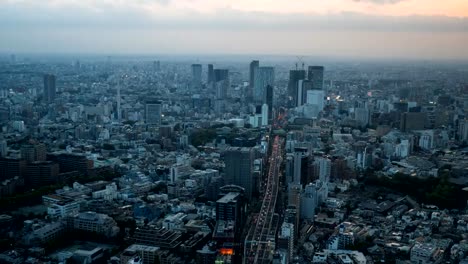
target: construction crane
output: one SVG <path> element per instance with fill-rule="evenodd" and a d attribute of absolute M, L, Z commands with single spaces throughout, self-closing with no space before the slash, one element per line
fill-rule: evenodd
<path fill-rule="evenodd" d="M 301 64 L 302 66 L 302 68 L 300 69 L 304 70 L 305 64 L 303 58 L 304 60 L 304 56 L 299 55 L 301 56 L 296 56 L 297 60 L 296 64 L 295 62 L 296 68 L 297 71 L 298 69 L 298 64 Z"/>

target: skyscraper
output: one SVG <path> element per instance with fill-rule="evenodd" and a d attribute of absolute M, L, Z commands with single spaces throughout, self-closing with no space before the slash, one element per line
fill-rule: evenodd
<path fill-rule="evenodd" d="M 213 82 L 214 80 L 214 69 L 213 64 L 208 64 L 207 80 L 208 85 L 209 84 Z"/>
<path fill-rule="evenodd" d="M 49 103 L 54 101 L 56 93 L 56 79 L 55 75 L 49 74 L 45 74 L 44 77 L 44 87 L 43 98 L 45 102 Z"/>
<path fill-rule="evenodd" d="M 305 70 L 290 70 L 288 86 L 289 103 L 288 104 L 289 107 L 293 107 L 297 106 L 298 85 L 299 80 L 303 80 L 306 79 L 306 74 Z"/>
<path fill-rule="evenodd" d="M 160 101 L 147 101 L 145 104 L 145 120 L 147 124 L 158 125 L 162 124 L 161 123 L 161 119 L 162 105 Z"/>
<path fill-rule="evenodd" d="M 295 106 L 300 106 L 306 103 L 307 97 L 307 92 L 310 90 L 312 90 L 312 82 L 308 80 L 299 80 L 297 86 L 297 105 Z"/>
<path fill-rule="evenodd" d="M 242 148 L 235 147 L 231 147 L 226 150 L 224 154 L 225 168 L 225 180 L 226 184 L 232 184 L 240 186 L 245 189 L 245 194 L 247 199 L 250 199 L 252 196 L 254 185 L 253 177 L 252 176 L 254 160 L 254 153 L 252 149 L 244 147 Z"/>
<path fill-rule="evenodd" d="M 202 65 L 200 64 L 193 64 L 191 65 L 192 73 L 192 88 L 200 88 L 202 83 Z"/>
<path fill-rule="evenodd" d="M 268 116 L 269 120 L 273 119 L 273 110 L 272 112 L 273 106 L 273 95 L 274 97 L 273 86 L 271 85 L 267 85 L 265 92 L 265 98 L 263 103 L 268 105 Z"/>
<path fill-rule="evenodd" d="M 214 82 L 218 82 L 224 80 L 228 80 L 229 78 L 229 70 L 227 69 L 214 69 Z"/>
<path fill-rule="evenodd" d="M 324 67 L 322 66 L 309 66 L 308 69 L 308 79 L 312 82 L 313 86 L 313 89 L 318 90 L 323 90 L 324 82 Z"/>
<path fill-rule="evenodd" d="M 255 77 L 255 71 L 259 66 L 259 62 L 258 60 L 254 60 L 250 63 L 249 80 L 249 91 L 247 95 L 247 96 L 250 102 L 253 98 Z"/>
<path fill-rule="evenodd" d="M 266 103 L 266 87 L 269 85 L 273 87 L 274 85 L 274 81 L 275 77 L 274 72 L 274 68 L 272 67 L 257 67 L 254 72 L 254 79 L 253 100 L 257 103 Z"/>
<path fill-rule="evenodd" d="M 230 85 L 229 78 L 229 71 L 226 69 L 215 69 L 214 72 L 214 81 L 213 85 L 216 90 L 216 96 L 218 100 L 222 100 L 226 99 L 228 91 Z"/>

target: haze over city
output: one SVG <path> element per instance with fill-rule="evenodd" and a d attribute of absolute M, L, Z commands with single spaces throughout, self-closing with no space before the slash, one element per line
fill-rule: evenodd
<path fill-rule="evenodd" d="M 468 59 L 468 2 L 464 0 L 327 0 L 270 1 L 264 0 L 217 1 L 213 0 L 142 0 L 132 1 L 120 0 L 46 1 L 23 0 L 1 0 L 0 5 L 0 52 L 45 53 L 140 54 L 261 54 L 378 58 L 421 59 Z"/>

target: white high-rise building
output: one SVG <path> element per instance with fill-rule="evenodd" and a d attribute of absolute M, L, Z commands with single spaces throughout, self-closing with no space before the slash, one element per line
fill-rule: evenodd
<path fill-rule="evenodd" d="M 310 108 L 310 115 L 312 115 L 312 117 L 317 117 L 320 112 L 323 111 L 324 107 L 324 97 L 325 95 L 323 90 L 308 90 L 307 93 L 306 104 L 307 102 L 307 107 Z"/>
<path fill-rule="evenodd" d="M 306 186 L 301 196 L 301 211 L 300 209 L 301 215 L 301 219 L 313 220 L 315 215 L 315 210 L 318 205 L 318 192 L 317 187 L 315 184 L 311 183 L 307 185 Z"/>
<path fill-rule="evenodd" d="M 423 131 L 419 139 L 419 146 L 424 149 L 429 150 L 433 148 L 434 135 L 434 131 L 432 130 L 425 130 L 427 131 Z"/>
<path fill-rule="evenodd" d="M 262 126 L 266 126 L 268 125 L 269 115 L 268 117 L 269 108 L 267 104 L 263 104 L 262 107 L 261 111 L 262 119 Z"/>
<path fill-rule="evenodd" d="M 320 181 L 325 182 L 323 183 L 328 183 L 330 179 L 331 171 L 331 160 L 327 158 L 324 158 L 320 157 L 315 159 L 314 165 L 317 167 L 319 173 L 318 173 Z"/>

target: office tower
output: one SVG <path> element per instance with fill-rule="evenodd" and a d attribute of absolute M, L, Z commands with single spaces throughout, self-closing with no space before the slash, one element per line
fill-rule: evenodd
<path fill-rule="evenodd" d="M 216 263 L 217 251 L 215 243 L 211 243 L 211 244 L 206 245 L 201 249 L 196 251 L 196 264 L 211 264 Z"/>
<path fill-rule="evenodd" d="M 207 81 L 208 85 L 209 84 L 213 82 L 214 82 L 214 69 L 213 64 L 208 64 Z"/>
<path fill-rule="evenodd" d="M 306 105 L 309 111 L 310 116 L 308 117 L 317 118 L 320 112 L 323 111 L 325 99 L 324 98 L 324 91 L 322 90 L 309 90 L 307 91 L 306 100 Z"/>
<path fill-rule="evenodd" d="M 320 158 L 316 158 L 314 164 L 318 172 L 319 180 L 324 183 L 328 183 L 330 179 L 331 171 L 331 160 L 327 158 L 326 158 L 318 157 Z"/>
<path fill-rule="evenodd" d="M 253 171 L 254 159 L 254 151 L 250 148 L 242 147 L 244 148 L 232 147 L 226 150 L 224 154 L 225 168 L 225 180 L 226 184 L 232 184 L 240 186 L 245 189 L 245 195 L 248 200 L 252 197 L 254 183 L 252 175 Z"/>
<path fill-rule="evenodd" d="M 319 203 L 318 192 L 317 187 L 315 184 L 311 183 L 307 185 L 306 186 L 303 193 L 301 197 L 301 219 L 312 220 L 313 220 L 315 215 L 315 211 Z"/>
<path fill-rule="evenodd" d="M 258 60 L 254 60 L 250 63 L 249 72 L 249 91 L 247 95 L 248 96 L 250 102 L 253 98 L 254 91 L 255 73 L 256 70 L 259 66 L 259 62 Z"/>
<path fill-rule="evenodd" d="M 192 75 L 192 88 L 201 88 L 202 80 L 202 65 L 200 64 L 193 64 L 191 65 Z"/>
<path fill-rule="evenodd" d="M 427 119 L 427 113 L 423 112 L 405 112 L 407 113 L 402 113 L 400 119 L 400 130 L 403 132 L 408 132 L 414 130 L 424 130 Z"/>
<path fill-rule="evenodd" d="M 322 66 L 309 66 L 308 69 L 308 79 L 312 82 L 313 88 L 313 89 L 318 90 L 323 90 L 324 84 L 324 67 Z"/>
<path fill-rule="evenodd" d="M 324 107 L 324 91 L 322 90 L 309 90 L 307 91 L 307 95 L 306 97 L 307 101 L 306 101 L 308 105 L 312 105 L 317 107 L 318 111 L 323 111 Z"/>
<path fill-rule="evenodd" d="M 229 70 L 227 69 L 214 69 L 214 82 L 217 82 L 225 80 L 229 80 Z"/>
<path fill-rule="evenodd" d="M 298 81 L 297 90 L 297 105 L 295 105 L 299 107 L 307 102 L 307 92 L 311 90 L 312 90 L 312 82 L 307 80 L 300 80 Z"/>
<path fill-rule="evenodd" d="M 293 107 L 297 106 L 297 97 L 298 91 L 297 93 L 298 88 L 298 84 L 299 80 L 303 80 L 306 79 L 306 71 L 304 70 L 290 70 L 288 86 L 288 90 L 289 100 L 288 105 L 289 107 Z"/>
<path fill-rule="evenodd" d="M 241 193 L 235 192 L 230 192 L 225 195 L 216 201 L 216 219 L 217 221 L 221 220 L 226 221 L 234 221 L 238 225 L 242 223 L 244 215 L 243 204 L 243 198 Z"/>
<path fill-rule="evenodd" d="M 47 155 L 47 160 L 54 161 L 59 164 L 60 170 L 61 173 L 72 172 L 78 172 L 83 175 L 88 175 L 90 170 L 94 167 L 94 161 L 88 159 L 85 155 L 75 154 L 61 153 L 63 154 L 51 154 Z"/>
<path fill-rule="evenodd" d="M 303 148 L 297 147 L 294 150 L 293 156 L 294 162 L 293 177 L 293 181 L 295 184 L 299 184 L 303 185 L 307 183 L 309 181 L 307 180 L 308 174 L 308 160 L 309 154 L 307 148 Z"/>
<path fill-rule="evenodd" d="M 54 75 L 50 74 L 45 74 L 44 77 L 44 85 L 43 98 L 45 102 L 49 103 L 54 101 L 56 93 L 56 78 Z"/>
<path fill-rule="evenodd" d="M 284 251 L 286 256 L 286 263 L 291 263 L 291 261 L 293 254 L 295 233 L 294 228 L 295 230 L 294 225 L 293 223 L 289 223 L 285 221 L 281 226 L 280 231 L 278 235 L 278 245 L 277 247 L 279 251 Z"/>
<path fill-rule="evenodd" d="M 261 111 L 262 118 L 262 122 L 261 120 L 262 126 L 267 126 L 269 124 L 268 120 L 269 122 L 269 117 L 268 113 L 269 111 L 268 106 L 267 104 L 263 104 L 262 107 L 262 113 Z"/>
<path fill-rule="evenodd" d="M 215 69 L 214 72 L 214 86 L 216 94 L 216 99 L 217 97 L 218 101 L 215 101 L 215 111 L 219 113 L 225 112 L 224 111 L 224 102 L 218 100 L 223 100 L 227 98 L 228 90 L 230 85 L 229 76 L 229 71 L 226 69 Z"/>
<path fill-rule="evenodd" d="M 156 125 L 160 125 L 161 123 L 161 119 L 162 105 L 160 101 L 147 101 L 145 104 L 145 120 L 147 124 Z"/>
<path fill-rule="evenodd" d="M 272 120 L 273 118 L 273 99 L 274 95 L 273 86 L 271 85 L 267 85 L 266 88 L 265 93 L 265 97 L 263 103 L 268 105 L 268 116 L 269 120 Z"/>
<path fill-rule="evenodd" d="M 269 86 L 274 86 L 274 81 L 275 77 L 274 72 L 274 68 L 272 67 L 257 67 L 254 71 L 254 79 L 253 100 L 257 103 L 266 103 L 266 87 Z"/>

